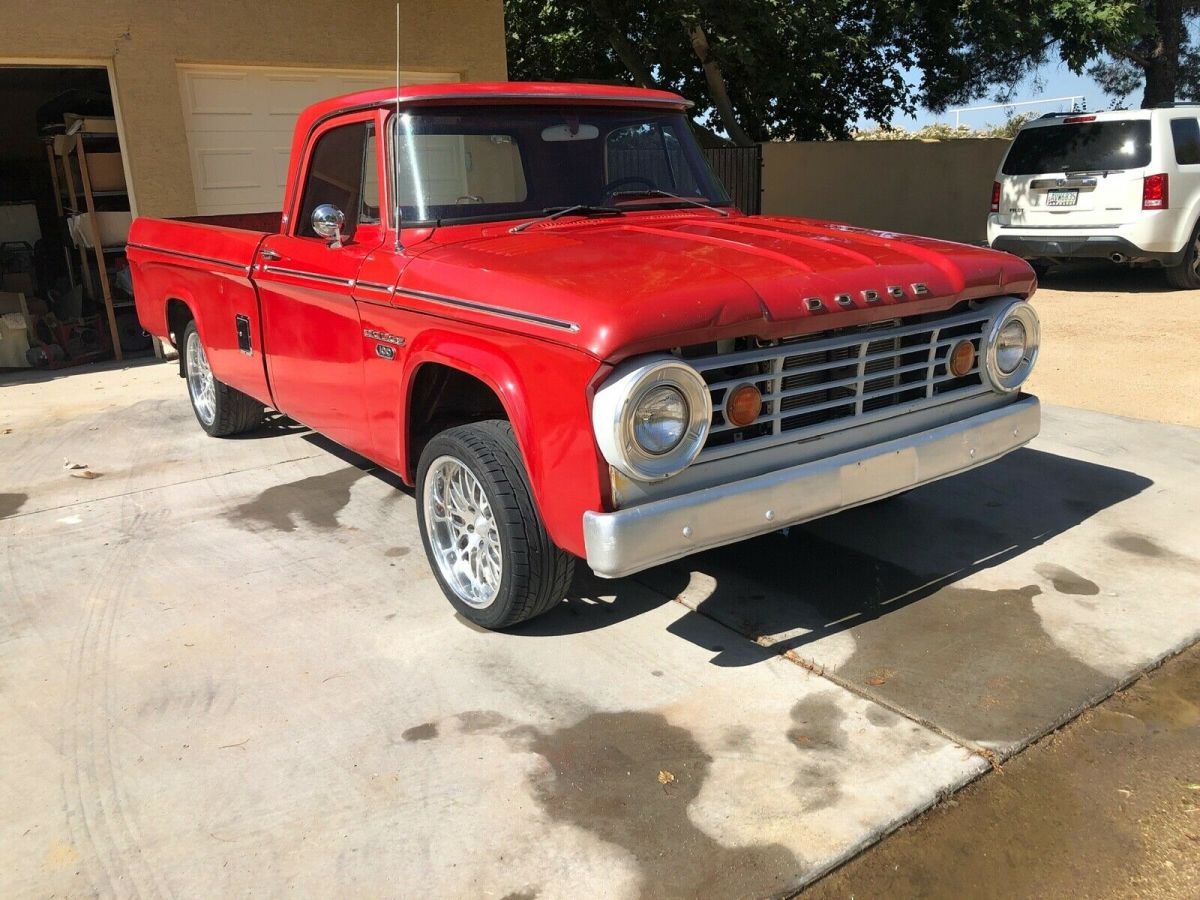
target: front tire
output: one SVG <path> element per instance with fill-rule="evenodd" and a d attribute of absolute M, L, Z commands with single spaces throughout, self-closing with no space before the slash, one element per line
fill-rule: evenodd
<path fill-rule="evenodd" d="M 182 343 L 183 368 L 192 407 L 198 421 L 205 432 L 214 437 L 230 436 L 250 430 L 262 423 L 265 409 L 262 403 L 224 384 L 215 378 L 207 359 L 207 355 L 193 319 L 185 326 Z"/>
<path fill-rule="evenodd" d="M 449 429 L 435 436 L 422 452 L 417 475 L 418 514 L 421 537 L 433 572 L 451 605 L 467 620 L 489 629 L 502 629 L 542 614 L 557 605 L 566 594 L 574 571 L 574 557 L 553 545 L 536 508 L 510 423 L 491 420 Z"/>
<path fill-rule="evenodd" d="M 1198 224 L 1190 239 L 1181 264 L 1166 269 L 1167 281 L 1175 288 L 1186 290 L 1195 290 L 1200 289 L 1200 222 Z"/>

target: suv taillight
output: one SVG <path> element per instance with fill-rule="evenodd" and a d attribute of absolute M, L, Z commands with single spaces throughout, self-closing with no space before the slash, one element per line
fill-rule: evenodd
<path fill-rule="evenodd" d="M 1001 192 L 1001 186 L 998 181 L 994 181 L 992 186 L 991 203 L 990 211 L 997 214 L 1000 210 Z"/>
<path fill-rule="evenodd" d="M 1144 177 L 1142 205 L 1143 210 L 1160 210 L 1167 209 L 1169 204 L 1169 192 L 1168 175 L 1164 173 L 1151 175 Z"/>

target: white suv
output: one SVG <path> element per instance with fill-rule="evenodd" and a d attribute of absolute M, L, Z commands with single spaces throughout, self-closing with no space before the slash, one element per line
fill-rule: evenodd
<path fill-rule="evenodd" d="M 987 230 L 989 245 L 1029 260 L 1040 271 L 1052 262 L 1080 258 L 1108 258 L 1117 263 L 1162 266 L 1175 287 L 1200 289 L 1200 104 L 1171 104 L 1152 109 L 1081 114 L 1048 114 L 1023 126 L 1008 151 L 994 182 Z"/>

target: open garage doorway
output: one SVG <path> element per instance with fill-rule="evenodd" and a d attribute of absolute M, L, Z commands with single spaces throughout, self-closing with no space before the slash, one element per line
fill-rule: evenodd
<path fill-rule="evenodd" d="M 107 66 L 0 62 L 0 130 L 7 138 L 0 145 L 0 371 L 22 368 L 61 368 L 113 358 L 124 359 L 153 353 L 153 342 L 140 328 L 133 305 L 124 248 L 132 211 L 110 75 Z"/>

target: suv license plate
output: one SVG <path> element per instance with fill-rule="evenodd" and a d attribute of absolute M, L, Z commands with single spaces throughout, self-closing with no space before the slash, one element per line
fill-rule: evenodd
<path fill-rule="evenodd" d="M 1047 207 L 1065 207 L 1076 206 L 1079 193 L 1077 189 L 1069 189 L 1067 190 L 1052 190 L 1047 193 Z"/>

